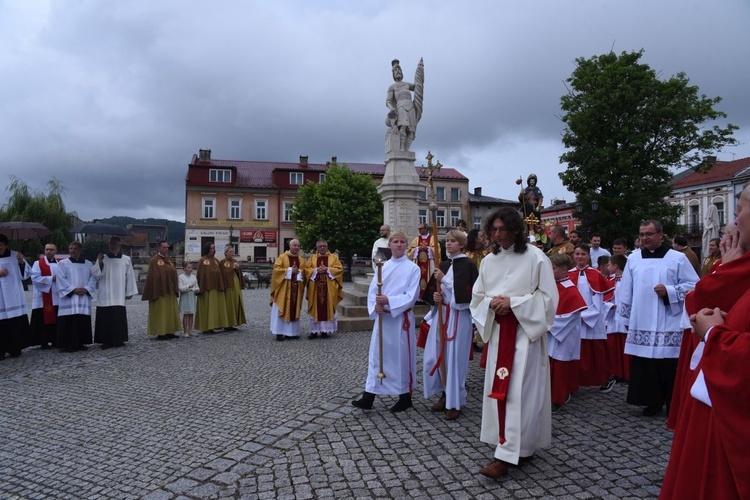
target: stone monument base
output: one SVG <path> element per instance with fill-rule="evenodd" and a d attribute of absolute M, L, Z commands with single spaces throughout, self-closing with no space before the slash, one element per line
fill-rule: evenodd
<path fill-rule="evenodd" d="M 390 226 L 392 231 L 402 231 L 407 235 L 408 243 L 417 230 L 419 217 L 418 210 L 418 197 L 425 192 L 415 168 L 415 153 L 408 151 L 398 151 L 388 153 L 386 160 L 386 168 L 383 180 L 378 190 L 383 200 L 384 208 L 384 222 Z"/>

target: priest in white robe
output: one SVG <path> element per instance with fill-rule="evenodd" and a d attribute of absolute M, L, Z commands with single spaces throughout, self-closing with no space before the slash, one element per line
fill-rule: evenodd
<path fill-rule="evenodd" d="M 121 251 L 121 239 L 117 236 L 113 236 L 109 243 L 109 251 L 105 254 L 99 254 L 91 269 L 91 273 L 98 282 L 97 293 L 97 304 L 94 337 L 94 342 L 102 344 L 102 349 L 113 347 L 122 347 L 128 339 L 128 327 L 126 305 L 126 301 L 138 292 L 131 260 L 128 256 L 123 255 Z"/>
<path fill-rule="evenodd" d="M 20 357 L 22 349 L 28 345 L 30 332 L 27 311 L 27 305 L 22 282 L 30 276 L 30 268 L 23 258 L 22 254 L 9 249 L 7 236 L 0 234 L 0 361 L 4 358 L 6 352 L 12 357 Z"/>
<path fill-rule="evenodd" d="M 631 355 L 631 368 L 627 399 L 628 404 L 646 406 L 642 413 L 646 416 L 656 415 L 666 402 L 668 414 L 683 334 L 681 323 L 685 294 L 694 288 L 699 278 L 695 270 L 685 255 L 670 248 L 669 244 L 664 244 L 662 226 L 658 221 L 645 220 L 640 227 L 641 250 L 632 253 L 624 269 L 618 293 L 622 293 L 620 314 L 629 321 L 629 326 L 624 353 Z"/>
<path fill-rule="evenodd" d="M 400 400 L 391 408 L 391 412 L 400 412 L 412 407 L 411 395 L 416 381 L 416 354 L 415 321 L 412 309 L 418 298 L 420 291 L 420 268 L 405 256 L 407 245 L 406 236 L 401 231 L 390 234 L 389 245 L 393 257 L 382 265 L 382 292 L 378 295 L 378 282 L 377 275 L 371 282 L 368 294 L 368 307 L 370 318 L 375 320 L 370 345 L 368 361 L 368 371 L 365 390 L 360 400 L 351 401 L 354 406 L 364 409 L 371 409 L 376 395 L 398 395 Z M 382 318 L 382 338 L 383 346 L 382 369 L 385 378 L 379 378 L 381 360 L 379 350 L 379 317 Z"/>
<path fill-rule="evenodd" d="M 91 309 L 91 303 L 96 287 L 96 281 L 91 272 L 92 263 L 81 256 L 82 248 L 80 242 L 74 241 L 69 244 L 68 250 L 70 257 L 61 261 L 58 265 L 58 273 L 57 278 L 59 293 L 57 347 L 70 352 L 86 349 L 86 344 L 92 344 Z"/>
<path fill-rule="evenodd" d="M 46 243 L 44 251 L 44 255 L 33 264 L 31 271 L 31 278 L 33 289 L 31 324 L 32 345 L 38 345 L 42 349 L 48 349 L 56 345 L 59 293 L 56 278 L 57 270 L 56 245 L 52 243 Z"/>
<path fill-rule="evenodd" d="M 553 325 L 558 301 L 558 293 L 550 262 L 543 252 L 527 242 L 523 220 L 516 210 L 505 207 L 488 214 L 484 231 L 493 238 L 492 251 L 481 262 L 478 280 L 474 283 L 471 310 L 476 327 L 488 345 L 481 432 L 481 440 L 494 446 L 494 461 L 479 470 L 481 474 L 496 479 L 507 474 L 509 466 L 523 463 L 532 458 L 536 450 L 548 446 L 551 441 L 551 413 L 550 372 L 546 341 L 547 333 Z"/>

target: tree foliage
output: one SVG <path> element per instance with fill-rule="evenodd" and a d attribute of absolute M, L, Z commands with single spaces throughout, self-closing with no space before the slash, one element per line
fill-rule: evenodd
<path fill-rule="evenodd" d="M 52 231 L 52 234 L 41 239 L 29 240 L 22 249 L 23 242 L 11 242 L 12 247 L 25 252 L 31 257 L 42 253 L 44 245 L 48 242 L 54 243 L 62 253 L 66 253 L 68 244 L 71 240 L 70 230 L 72 218 L 76 216 L 75 212 L 67 213 L 63 200 L 64 188 L 58 180 L 53 178 L 48 182 L 46 192 L 42 190 L 32 190 L 23 180 L 11 175 L 11 182 L 6 190 L 8 197 L 5 204 L 0 209 L 0 222 L 14 221 L 37 222 L 42 224 Z"/>
<path fill-rule="evenodd" d="M 680 208 L 666 202 L 673 167 L 690 166 L 700 171 L 712 167 L 701 159 L 737 141 L 731 136 L 738 127 L 728 124 L 724 127 L 705 123 L 726 118 L 726 114 L 713 108 L 721 101 L 720 97 L 708 98 L 681 73 L 663 81 L 647 64 L 639 63 L 643 50 L 636 52 L 611 53 L 576 60 L 576 68 L 567 80 L 569 92 L 561 97 L 562 119 L 566 126 L 562 141 L 569 150 L 561 156 L 560 163 L 567 162 L 567 169 L 559 174 L 565 186 L 574 194 L 583 210 L 575 215 L 583 222 L 585 233 L 595 229 L 607 243 L 618 237 L 634 235 L 643 219 L 657 219 L 663 223 L 668 233 L 674 229 Z M 598 204 L 598 211 L 591 210 L 591 203 L 594 199 Z"/>
<path fill-rule="evenodd" d="M 300 188 L 298 198 L 294 204 L 292 215 L 302 248 L 306 250 L 314 248 L 318 240 L 325 239 L 331 251 L 338 251 L 340 256 L 350 270 L 352 255 L 356 252 L 365 252 L 368 256 L 374 240 L 378 238 L 379 228 L 383 222 L 383 209 L 382 200 L 375 185 L 369 176 L 352 172 L 345 164 L 334 164 L 326 170 L 325 179 L 320 183 L 309 182 Z"/>

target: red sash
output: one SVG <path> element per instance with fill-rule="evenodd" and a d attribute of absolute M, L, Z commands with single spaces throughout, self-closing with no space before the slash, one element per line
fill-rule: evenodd
<path fill-rule="evenodd" d="M 409 359 L 411 359 L 411 339 L 410 330 L 411 324 L 409 320 L 409 313 L 413 309 L 409 308 L 403 314 L 402 330 L 406 333 L 407 341 L 407 346 L 409 354 Z M 409 394 L 411 394 L 413 390 L 413 375 L 411 369 L 411 362 L 409 365 Z"/>
<path fill-rule="evenodd" d="M 492 390 L 488 397 L 497 399 L 497 403 L 499 434 L 499 443 L 503 445 L 506 441 L 505 436 L 505 424 L 507 397 L 514 356 L 518 322 L 514 314 L 512 312 L 503 316 L 495 315 L 495 321 L 500 325 L 498 346 L 497 361 L 495 366 L 496 372 L 493 379 Z"/>
<path fill-rule="evenodd" d="M 443 319 L 442 331 L 438 333 L 443 336 L 444 342 L 450 341 L 454 339 L 456 334 L 449 338 L 447 335 L 447 327 L 451 310 L 449 305 L 445 304 L 446 311 L 445 312 L 445 316 Z M 429 373 L 432 377 L 437 370 L 444 362 L 444 351 L 440 349 L 439 355 L 437 359 L 435 364 Z M 443 381 L 444 384 L 448 382 Z M 456 328 L 458 325 L 456 323 Z M 441 306 L 442 304 L 438 305 Z"/>
<path fill-rule="evenodd" d="M 44 325 L 51 325 L 57 323 L 57 312 L 53 304 L 52 295 L 51 291 L 49 292 L 42 292 L 43 312 Z M 40 270 L 42 276 L 52 276 L 51 269 L 45 256 L 38 261 Z"/>

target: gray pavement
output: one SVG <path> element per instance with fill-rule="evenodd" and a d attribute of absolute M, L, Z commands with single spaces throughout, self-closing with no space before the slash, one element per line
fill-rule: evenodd
<path fill-rule="evenodd" d="M 245 290 L 244 295 L 249 325 L 240 331 L 159 342 L 145 335 L 147 305 L 136 297 L 128 306 L 130 341 L 125 348 L 101 350 L 97 345 L 77 354 L 27 348 L 20 358 L 0 361 L 0 498 L 137 498 L 160 499 L 253 498 L 571 498 L 656 498 L 667 462 L 672 434 L 665 429 L 665 416 L 641 417 L 639 409 L 624 404 L 626 388 L 619 383 L 610 394 L 599 394 L 597 388 L 582 388 L 553 420 L 553 445 L 497 482 L 477 474 L 492 457 L 492 448 L 479 441 L 483 371 L 473 361 L 468 382 L 469 399 L 460 419 L 450 422 L 430 411 L 417 384 L 414 409 L 396 415 L 387 410 L 396 398 L 379 398 L 373 411 L 365 412 L 350 405 L 364 387 L 370 331 L 343 333 L 328 339 L 277 342 L 269 332 L 268 290 Z"/>

